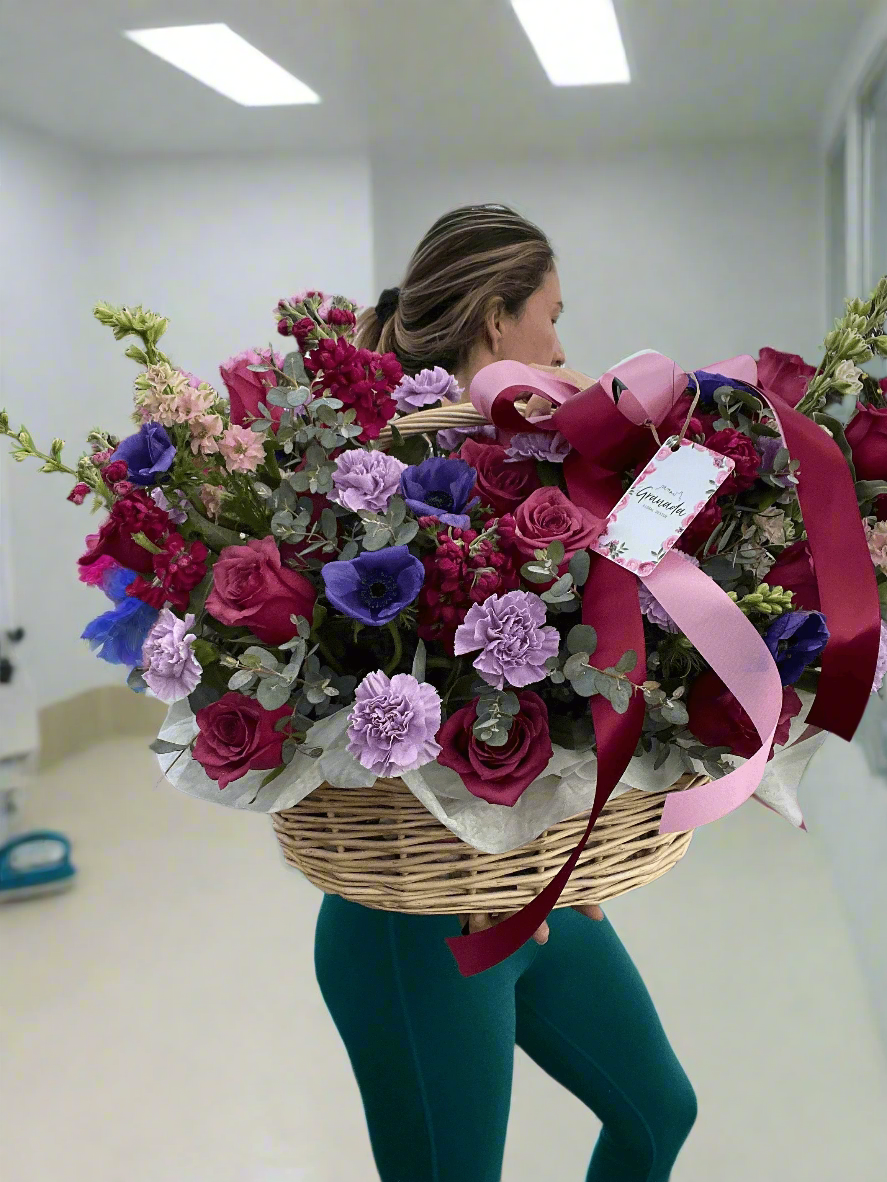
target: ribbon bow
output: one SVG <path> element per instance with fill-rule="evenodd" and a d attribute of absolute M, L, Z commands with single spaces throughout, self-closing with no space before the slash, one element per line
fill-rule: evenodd
<path fill-rule="evenodd" d="M 880 633 L 880 612 L 874 570 L 861 524 L 852 476 L 839 448 L 825 430 L 758 385 L 756 363 L 744 355 L 705 368 L 753 387 L 772 409 L 791 455 L 800 462 L 798 493 L 830 639 L 823 655 L 819 688 L 807 722 L 850 740 L 861 718 L 874 680 Z M 572 446 L 563 470 L 571 500 L 604 519 L 622 495 L 621 473 L 638 465 L 649 453 L 649 424 L 660 424 L 687 388 L 688 376 L 667 357 L 648 351 L 626 359 L 585 391 L 516 362 L 498 362 L 480 371 L 470 387 L 473 406 L 504 431 L 559 431 Z M 760 634 L 718 584 L 672 550 L 643 581 L 749 714 L 762 745 L 744 764 L 712 783 L 667 795 L 660 833 L 685 831 L 727 815 L 750 797 L 763 776 L 782 707 L 782 685 L 775 663 Z M 553 908 L 577 862 L 600 813 L 633 756 L 643 728 L 643 695 L 634 693 L 627 711 L 619 715 L 601 694 L 590 699 L 598 756 L 596 794 L 585 835 L 556 876 L 528 906 L 491 929 L 447 940 L 463 975 L 474 975 L 502 961 L 529 938 Z M 599 640 L 595 658 L 611 666 L 631 648 L 641 657 L 629 679 L 638 686 L 646 677 L 644 633 L 634 574 L 592 552 L 591 569 L 583 591 L 582 620 L 596 628 Z M 545 397 L 557 407 L 545 421 L 527 422 L 513 404 L 531 394 Z"/>

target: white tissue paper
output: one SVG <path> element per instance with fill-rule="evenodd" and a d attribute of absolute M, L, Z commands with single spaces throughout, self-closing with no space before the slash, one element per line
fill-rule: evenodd
<path fill-rule="evenodd" d="M 434 762 L 401 777 L 422 804 L 457 837 L 484 853 L 503 853 L 521 847 L 558 822 L 591 809 L 595 797 L 596 755 L 556 747 L 544 774 L 531 783 L 513 807 L 492 804 L 470 794 L 455 771 Z M 372 786 L 376 779 L 347 750 L 348 710 L 342 710 L 315 723 L 307 735 L 306 746 L 323 748 L 324 754 L 316 760 L 299 754 L 283 773 L 261 790 L 260 786 L 268 771 L 253 771 L 221 790 L 188 751 L 158 756 L 165 778 L 186 794 L 232 807 L 268 813 L 291 808 L 325 781 L 343 789 Z M 803 822 L 796 791 L 808 763 L 826 737 L 824 731 L 798 742 L 807 729 L 805 720 L 813 695 L 802 693 L 803 711 L 792 723 L 788 744 L 777 749 L 755 796 L 797 827 Z M 613 797 L 634 789 L 652 792 L 667 791 L 685 770 L 679 756 L 674 753 L 654 772 L 652 756 L 632 759 Z M 186 699 L 171 706 L 159 737 L 171 743 L 187 744 L 197 735 L 196 721 Z M 729 757 L 734 766 L 744 761 Z"/>

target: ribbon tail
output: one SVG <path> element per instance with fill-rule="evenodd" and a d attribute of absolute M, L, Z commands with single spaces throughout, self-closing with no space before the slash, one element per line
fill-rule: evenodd
<path fill-rule="evenodd" d="M 809 723 L 851 740 L 865 711 L 874 681 L 880 638 L 880 609 L 875 572 L 861 523 L 855 489 L 848 465 L 834 440 L 817 424 L 772 395 L 765 395 L 778 421 L 787 449 L 800 464 L 798 494 L 822 606 L 831 636 L 822 656 L 822 668 L 816 697 L 808 716 Z"/>

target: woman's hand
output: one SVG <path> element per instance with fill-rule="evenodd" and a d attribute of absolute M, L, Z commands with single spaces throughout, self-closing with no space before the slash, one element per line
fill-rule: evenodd
<path fill-rule="evenodd" d="M 506 912 L 504 913 L 479 913 L 468 916 L 464 915 L 457 916 L 464 932 L 467 923 L 469 934 L 491 928 L 517 912 Z M 595 921 L 600 921 L 604 920 L 604 914 L 599 905 L 595 904 L 576 905 L 573 909 Z M 543 922 L 533 935 L 533 939 L 540 945 L 545 944 L 549 937 L 550 931 L 548 922 Z"/>

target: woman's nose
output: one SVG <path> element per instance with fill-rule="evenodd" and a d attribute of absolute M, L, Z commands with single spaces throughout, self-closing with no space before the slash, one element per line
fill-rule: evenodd
<path fill-rule="evenodd" d="M 563 366 L 566 361 L 565 353 L 558 337 L 556 335 L 555 340 L 556 346 L 554 356 L 551 364 L 555 366 Z"/>

